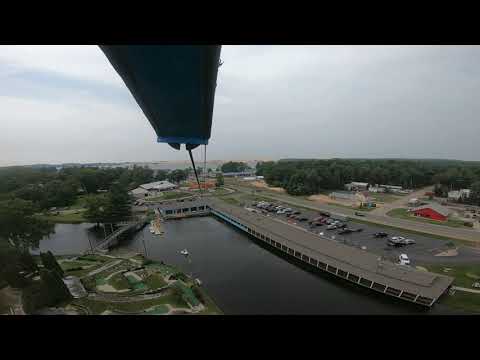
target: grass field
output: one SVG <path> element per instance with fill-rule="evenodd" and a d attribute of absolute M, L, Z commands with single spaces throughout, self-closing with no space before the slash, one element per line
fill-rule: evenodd
<path fill-rule="evenodd" d="M 88 307 L 93 314 L 100 314 L 107 310 L 114 311 L 116 310 L 124 312 L 141 312 L 151 307 L 162 305 L 169 304 L 175 307 L 184 308 L 188 308 L 188 305 L 176 294 L 169 294 L 156 299 L 132 302 L 129 303 L 125 302 L 120 303 L 99 301 L 86 298 L 74 300 L 72 303 Z"/>
<path fill-rule="evenodd" d="M 117 290 L 121 290 L 130 289 L 130 285 L 127 279 L 120 273 L 113 275 L 108 281 L 108 284 L 115 288 Z"/>
<path fill-rule="evenodd" d="M 456 291 L 454 295 L 447 294 L 442 297 L 439 301 L 439 303 L 454 308 L 459 309 L 470 312 L 480 313 L 480 294 L 471 294 L 464 292 Z"/>
<path fill-rule="evenodd" d="M 403 198 L 403 196 L 396 195 L 385 193 L 371 193 L 370 191 L 369 196 L 371 197 L 377 201 L 378 202 L 386 203 L 390 203 L 392 202 Z"/>
<path fill-rule="evenodd" d="M 155 289 L 163 287 L 167 285 L 167 284 L 160 275 L 154 274 L 149 275 L 144 281 L 145 284 L 151 289 Z"/>
<path fill-rule="evenodd" d="M 480 282 L 480 264 L 462 265 L 435 265 L 426 266 L 430 271 L 441 274 L 451 276 L 455 278 L 453 285 L 461 287 L 476 289 L 471 286 L 475 282 Z M 452 269 L 446 272 L 444 270 L 445 268 Z M 480 301 L 480 295 L 479 298 Z"/>
<path fill-rule="evenodd" d="M 74 209 L 82 209 L 86 207 L 86 199 L 89 197 L 96 197 L 103 198 L 107 195 L 105 193 L 101 193 L 99 194 L 79 195 L 76 199 L 74 203 L 70 206 L 68 208 L 73 210 Z"/>
<path fill-rule="evenodd" d="M 61 223 L 74 224 L 87 222 L 87 221 L 83 216 L 83 211 L 79 210 L 79 213 L 75 213 L 71 212 L 67 213 L 61 213 L 58 215 L 36 215 L 40 218 L 50 221 L 54 223 Z"/>
<path fill-rule="evenodd" d="M 464 226 L 462 221 L 449 219 L 446 221 L 437 221 L 419 217 L 414 216 L 409 213 L 406 209 L 402 208 L 399 208 L 388 211 L 387 215 L 392 217 L 427 223 L 446 226 L 458 228 Z"/>

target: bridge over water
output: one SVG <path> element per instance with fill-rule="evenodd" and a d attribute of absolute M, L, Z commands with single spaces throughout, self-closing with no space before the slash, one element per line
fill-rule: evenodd
<path fill-rule="evenodd" d="M 93 249 L 95 251 L 107 249 L 114 245 L 117 245 L 119 237 L 123 234 L 130 231 L 137 231 L 144 227 L 148 222 L 145 217 L 138 220 L 122 223 L 121 222 L 121 227 L 109 235 L 99 243 L 94 246 Z"/>

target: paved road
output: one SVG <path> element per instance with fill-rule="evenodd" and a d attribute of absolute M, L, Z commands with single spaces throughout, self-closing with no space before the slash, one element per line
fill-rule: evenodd
<path fill-rule="evenodd" d="M 327 211 L 335 215 L 347 215 L 354 219 L 364 220 L 381 225 L 393 226 L 409 230 L 422 232 L 429 234 L 436 235 L 473 242 L 480 243 L 480 231 L 468 229 L 455 228 L 427 223 L 418 222 L 372 214 L 371 212 L 363 212 L 364 217 L 356 216 L 354 209 L 344 208 L 331 205 L 317 203 L 299 198 L 294 199 L 290 196 L 279 194 L 273 194 L 264 190 L 260 191 L 255 192 L 260 196 L 287 203 L 297 206 L 304 207 L 313 210 Z M 252 194 L 255 189 L 234 185 L 228 185 L 232 188 L 234 188 L 241 192 Z"/>

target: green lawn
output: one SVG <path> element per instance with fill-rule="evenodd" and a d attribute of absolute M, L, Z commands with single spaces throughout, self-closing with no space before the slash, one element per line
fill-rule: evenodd
<path fill-rule="evenodd" d="M 121 290 L 130 289 L 130 285 L 128 280 L 127 280 L 123 274 L 119 273 L 113 276 L 108 280 L 108 284 L 115 288 L 117 290 Z"/>
<path fill-rule="evenodd" d="M 61 223 L 74 224 L 87 222 L 87 221 L 83 216 L 83 211 L 79 210 L 79 212 L 77 213 L 61 213 L 58 215 L 37 215 L 39 218 L 44 219 L 50 221 L 54 223 Z"/>
<path fill-rule="evenodd" d="M 241 202 L 237 199 L 233 197 L 222 197 L 221 199 L 229 204 L 236 206 L 241 206 Z"/>
<path fill-rule="evenodd" d="M 480 313 L 480 294 L 471 294 L 466 292 L 456 291 L 454 295 L 446 294 L 440 298 L 439 303 L 454 308 L 459 309 L 470 312 Z"/>
<path fill-rule="evenodd" d="M 117 310 L 125 312 L 140 312 L 154 306 L 169 304 L 175 307 L 188 308 L 188 305 L 176 294 L 169 294 L 156 299 L 147 300 L 127 303 L 119 303 L 98 301 L 86 298 L 80 299 L 75 299 L 72 303 L 88 307 L 93 314 L 100 314 L 107 310 L 113 311 Z"/>
<path fill-rule="evenodd" d="M 98 194 L 82 195 L 77 196 L 74 203 L 70 206 L 69 205 L 69 209 L 80 209 L 85 208 L 86 204 L 86 200 L 89 196 L 96 197 L 105 197 L 105 195 L 103 192 L 102 194 Z"/>
<path fill-rule="evenodd" d="M 151 289 L 157 289 L 166 286 L 167 284 L 163 278 L 158 274 L 152 274 L 144 280 L 144 283 Z"/>
<path fill-rule="evenodd" d="M 480 264 L 460 265 L 442 265 L 435 264 L 426 266 L 428 270 L 432 272 L 450 276 L 455 278 L 453 285 L 461 287 L 474 289 L 471 285 L 475 282 L 480 282 Z M 455 308 L 475 312 L 480 312 L 480 294 L 469 293 L 460 291 L 457 290 L 454 295 L 446 294 L 440 298 L 439 303 Z M 445 273 L 444 268 L 451 269 Z"/>
<path fill-rule="evenodd" d="M 480 282 L 480 264 L 462 265 L 438 265 L 436 264 L 427 266 L 428 270 L 437 273 L 454 277 L 455 279 L 453 285 L 461 287 L 476 289 L 471 286 L 475 282 Z M 452 269 L 447 272 L 444 271 L 445 268 Z M 480 294 L 479 297 L 480 300 Z"/>
<path fill-rule="evenodd" d="M 433 224 L 446 226 L 459 228 L 464 226 L 462 221 L 449 219 L 446 221 L 437 221 L 429 219 L 414 216 L 409 213 L 406 209 L 402 208 L 398 208 L 388 211 L 387 215 L 392 217 L 422 222 Z"/>
<path fill-rule="evenodd" d="M 402 199 L 403 196 L 396 195 L 385 193 L 369 193 L 369 196 L 376 200 L 377 202 L 390 203 L 397 200 Z"/>

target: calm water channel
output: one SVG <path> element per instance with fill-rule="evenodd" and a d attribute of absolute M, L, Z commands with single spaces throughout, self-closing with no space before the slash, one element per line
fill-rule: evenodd
<path fill-rule="evenodd" d="M 240 231 L 212 217 L 203 217 L 179 220 L 171 220 L 163 223 L 165 234 L 161 236 L 155 236 L 149 232 L 148 226 L 130 238 L 123 241 L 122 246 L 135 251 L 144 253 L 143 240 L 149 258 L 178 266 L 187 273 L 200 278 L 208 293 L 226 314 L 430 314 L 439 314 L 452 313 L 448 309 L 438 304 L 428 312 L 412 304 L 396 301 L 331 277 L 326 274 L 312 272 L 303 266 L 267 249 Z M 89 224 L 70 225 L 58 224 L 54 235 L 41 241 L 40 250 L 50 250 L 56 254 L 76 254 L 89 248 L 88 231 L 91 242 L 96 241 L 97 235 L 88 230 L 93 225 Z M 184 248 L 188 249 L 190 256 L 184 258 L 179 252 Z"/>

